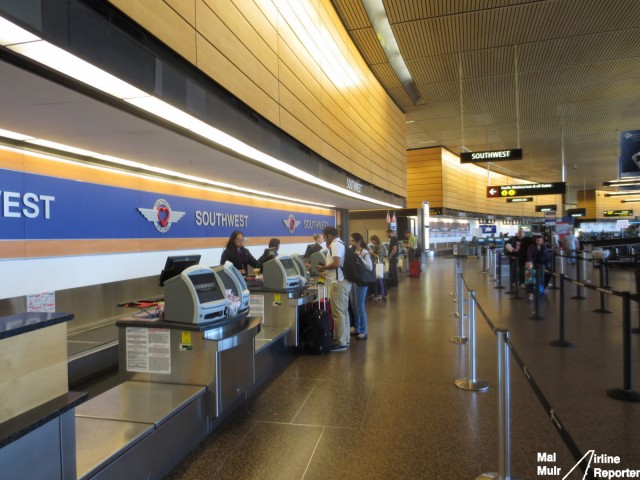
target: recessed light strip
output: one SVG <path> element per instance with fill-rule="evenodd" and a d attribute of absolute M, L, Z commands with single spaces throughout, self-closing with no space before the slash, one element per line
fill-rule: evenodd
<path fill-rule="evenodd" d="M 124 101 L 175 125 L 188 130 L 206 139 L 277 171 L 322 188 L 370 203 L 391 208 L 402 208 L 402 206 L 372 198 L 333 184 L 303 171 L 252 147 L 173 106 L 130 85 L 126 82 L 96 67 L 68 52 L 45 41 L 0 16 L 0 43 L 13 51 L 45 65 L 59 72 Z M 264 194 L 275 198 L 279 197 L 271 194 Z"/>

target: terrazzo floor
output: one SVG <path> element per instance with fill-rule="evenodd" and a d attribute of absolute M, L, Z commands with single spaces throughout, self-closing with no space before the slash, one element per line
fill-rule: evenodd
<path fill-rule="evenodd" d="M 390 291 L 386 302 L 368 301 L 369 332 L 368 341 L 352 341 L 350 351 L 319 356 L 300 355 L 278 376 L 222 424 L 164 478 L 172 480 L 223 479 L 310 480 L 325 479 L 469 479 L 498 470 L 498 428 L 497 339 L 482 314 L 477 310 L 477 377 L 490 383 L 488 392 L 473 392 L 456 388 L 454 380 L 468 377 L 468 346 L 449 342 L 458 332 L 453 298 L 454 258 L 428 258 L 420 278 L 401 277 L 399 287 Z M 611 399 L 605 392 L 610 388 L 622 387 L 622 307 L 618 296 L 607 301 L 612 314 L 592 313 L 600 304 L 599 293 L 585 290 L 586 300 L 571 300 L 575 287 L 566 286 L 566 338 L 577 345 L 570 349 L 549 346 L 559 335 L 559 290 L 549 290 L 540 303 L 540 320 L 531 320 L 533 306 L 525 299 L 515 300 L 503 290 L 495 289 L 494 279 L 481 271 L 483 261 L 471 257 L 462 261 L 465 281 L 492 322 L 510 330 L 511 344 L 526 367 L 581 454 L 593 450 L 596 455 L 619 456 L 620 464 L 591 463 L 588 479 L 595 469 L 640 469 L 640 404 Z M 510 474 L 516 478 L 584 478 L 579 468 L 567 475 L 576 462 L 518 365 L 511 356 Z M 635 289 L 630 273 L 611 269 L 610 283 L 616 290 Z M 640 335 L 632 335 L 633 365 L 638 365 Z M 638 321 L 638 306 L 632 303 L 634 326 Z M 597 283 L 595 271 L 587 270 L 593 281 Z M 634 371 L 634 387 L 640 380 Z"/>

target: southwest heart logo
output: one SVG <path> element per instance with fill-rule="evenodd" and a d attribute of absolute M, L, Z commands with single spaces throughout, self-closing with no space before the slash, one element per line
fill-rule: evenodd
<path fill-rule="evenodd" d="M 283 220 L 282 221 L 290 233 L 294 233 L 295 229 L 300 225 L 301 221 L 299 221 L 295 220 L 294 214 L 290 214 L 288 218 Z"/>
<path fill-rule="evenodd" d="M 169 230 L 172 224 L 178 222 L 187 212 L 180 212 L 172 210 L 168 202 L 163 199 L 158 199 L 152 208 L 139 208 L 137 209 L 148 221 L 153 223 L 158 232 L 165 233 Z"/>
<path fill-rule="evenodd" d="M 164 227 L 168 224 L 170 216 L 170 209 L 166 207 L 160 207 L 157 209 L 158 215 L 157 213 L 158 219 L 158 220 L 161 226 Z"/>

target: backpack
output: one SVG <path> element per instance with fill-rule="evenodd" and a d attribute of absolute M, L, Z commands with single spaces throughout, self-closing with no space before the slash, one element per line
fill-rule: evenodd
<path fill-rule="evenodd" d="M 343 265 L 341 268 L 346 279 L 361 286 L 376 282 L 375 269 L 367 270 L 366 266 L 361 258 L 356 254 L 354 249 L 345 246 L 345 255 Z"/>

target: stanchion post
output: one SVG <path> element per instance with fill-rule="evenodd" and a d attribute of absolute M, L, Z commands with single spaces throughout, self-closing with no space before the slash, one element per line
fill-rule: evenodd
<path fill-rule="evenodd" d="M 492 479 L 507 480 L 511 479 L 510 468 L 511 470 L 510 459 L 510 363 L 508 342 L 509 336 L 508 330 L 504 329 L 497 329 L 498 365 L 498 456 L 499 463 L 498 468 L 498 472 L 485 473 L 477 477 L 476 480 Z"/>
<path fill-rule="evenodd" d="M 512 259 L 514 263 L 513 262 L 514 267 L 513 269 L 514 273 L 515 281 L 512 285 L 512 292 L 507 293 L 513 293 L 512 300 L 519 300 L 522 298 L 519 294 L 519 261 L 517 257 Z"/>
<path fill-rule="evenodd" d="M 468 329 L 469 335 L 468 342 L 469 346 L 468 353 L 468 362 L 469 374 L 468 378 L 459 379 L 455 381 L 455 385 L 460 388 L 473 391 L 485 391 L 489 388 L 489 384 L 485 381 L 476 379 L 476 344 L 475 293 L 475 291 L 469 291 L 468 306 Z"/>
<path fill-rule="evenodd" d="M 551 346 L 561 347 L 568 348 L 574 348 L 576 345 L 564 339 L 565 331 L 565 283 L 566 277 L 563 273 L 560 276 L 560 298 L 559 327 L 560 331 L 559 335 L 560 339 L 549 342 Z"/>
<path fill-rule="evenodd" d="M 580 259 L 579 259 L 575 261 L 576 269 L 577 280 L 576 287 L 576 295 L 570 298 L 575 299 L 582 300 L 586 298 L 582 294 L 580 283 L 581 281 L 581 276 Z"/>
<path fill-rule="evenodd" d="M 458 304 L 458 310 L 457 314 L 458 316 L 457 331 L 458 335 L 454 336 L 449 340 L 453 343 L 457 343 L 462 344 L 467 343 L 468 339 L 464 333 L 464 285 L 463 274 L 461 271 L 458 275 L 458 294 L 457 298 Z"/>
<path fill-rule="evenodd" d="M 587 264 L 588 264 L 586 256 L 586 251 L 585 253 L 584 249 L 580 255 L 579 260 L 582 264 L 582 268 L 583 280 L 585 282 L 590 282 L 588 279 L 588 271 Z"/>
<path fill-rule="evenodd" d="M 536 276 L 534 288 L 534 315 L 528 317 L 532 320 L 544 320 L 544 317 L 540 316 L 539 311 L 539 305 L 540 289 L 542 285 L 543 277 L 542 272 L 543 274 L 542 264 L 536 270 Z"/>
<path fill-rule="evenodd" d="M 605 297 L 605 293 L 601 291 L 600 294 L 600 306 L 598 309 L 594 309 L 593 312 L 598 313 L 613 313 L 606 308 Z M 604 260 L 601 259 L 598 266 L 599 268 L 599 286 L 603 289 L 604 279 Z"/>
<path fill-rule="evenodd" d="M 551 252 L 551 284 L 548 288 L 553 290 L 558 289 L 558 288 L 556 284 L 556 277 L 555 273 L 556 269 L 556 253 L 555 249 L 552 249 Z"/>
<path fill-rule="evenodd" d="M 631 363 L 632 359 L 631 344 L 631 295 L 629 291 L 622 292 L 623 306 L 623 389 L 609 389 L 607 392 L 608 396 L 619 400 L 635 402 L 640 402 L 640 392 L 632 389 L 632 372 Z"/>
<path fill-rule="evenodd" d="M 497 285 L 493 288 L 498 289 L 502 289 L 506 288 L 502 285 L 502 255 L 500 252 L 496 252 L 495 259 L 496 266 L 497 270 Z"/>

